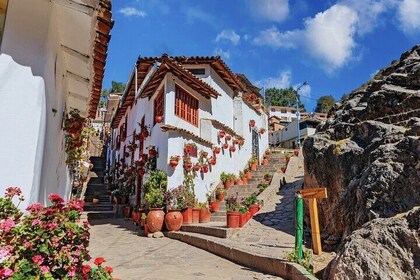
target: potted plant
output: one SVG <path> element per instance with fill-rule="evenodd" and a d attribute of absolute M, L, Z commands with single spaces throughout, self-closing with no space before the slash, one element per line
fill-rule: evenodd
<path fill-rule="evenodd" d="M 196 151 L 197 147 L 195 143 L 186 143 L 184 147 L 184 150 L 187 155 L 188 153 L 188 155 L 193 153 L 194 149 L 195 149 Z"/>
<path fill-rule="evenodd" d="M 157 156 L 157 152 L 155 146 L 149 146 L 148 148 L 148 152 L 150 157 L 155 157 Z"/>
<path fill-rule="evenodd" d="M 259 210 L 259 201 L 256 194 L 254 193 L 244 199 L 244 205 L 248 207 L 248 209 L 251 214 L 251 216 L 254 216 Z"/>
<path fill-rule="evenodd" d="M 100 200 L 99 197 L 99 193 L 94 193 L 92 201 L 93 204 L 99 204 Z"/>
<path fill-rule="evenodd" d="M 216 191 L 216 197 L 219 202 L 223 201 L 226 193 L 226 190 L 222 188 L 217 188 Z"/>
<path fill-rule="evenodd" d="M 124 205 L 123 211 L 123 215 L 126 220 L 130 218 L 131 216 L 131 207 L 130 205 L 126 205 L 125 207 Z"/>
<path fill-rule="evenodd" d="M 260 134 L 264 134 L 266 130 L 264 129 L 266 128 L 260 128 L 259 131 Z"/>
<path fill-rule="evenodd" d="M 142 154 L 140 158 L 140 160 L 143 164 L 147 163 L 148 159 L 148 155 L 146 154 Z"/>
<path fill-rule="evenodd" d="M 215 154 L 219 154 L 221 150 L 221 148 L 217 146 L 215 146 L 213 150 Z"/>
<path fill-rule="evenodd" d="M 202 164 L 201 167 L 201 172 L 203 173 L 207 173 L 209 169 L 209 166 L 206 164 Z"/>
<path fill-rule="evenodd" d="M 225 189 L 229 189 L 232 185 L 231 178 L 230 174 L 223 172 L 222 172 L 220 176 L 220 180 L 223 182 Z"/>
<path fill-rule="evenodd" d="M 272 177 L 272 175 L 268 173 L 267 172 L 264 176 L 264 180 L 268 183 L 271 181 Z"/>
<path fill-rule="evenodd" d="M 144 197 L 147 203 L 150 208 L 150 212 L 147 216 L 146 223 L 147 223 L 149 232 L 154 233 L 162 230 L 165 215 L 162 209 L 165 204 L 165 195 L 167 183 L 167 175 L 163 171 L 157 170 L 153 170 L 150 174 L 148 181 L 146 181 L 144 185 L 147 192 Z"/>
<path fill-rule="evenodd" d="M 190 171 L 193 165 L 191 161 L 191 158 L 189 156 L 185 156 L 183 157 L 184 167 L 186 171 Z"/>
<path fill-rule="evenodd" d="M 231 140 L 232 136 L 230 135 L 226 135 L 226 140 L 229 141 Z"/>
<path fill-rule="evenodd" d="M 237 197 L 235 197 L 231 196 L 226 199 L 227 223 L 227 228 L 238 228 L 239 226 L 239 213 L 240 205 L 237 201 Z"/>
<path fill-rule="evenodd" d="M 222 130 L 221 129 L 218 133 L 218 136 L 220 139 L 225 137 L 225 132 Z"/>
<path fill-rule="evenodd" d="M 143 229 L 144 229 L 145 225 L 146 217 L 147 217 L 146 213 L 142 213 L 140 219 L 140 228 Z"/>
<path fill-rule="evenodd" d="M 299 155 L 299 149 L 295 149 L 294 151 L 294 155 L 297 156 Z"/>
<path fill-rule="evenodd" d="M 261 193 L 268 187 L 268 183 L 266 182 L 262 182 L 258 184 L 258 188 L 260 194 Z"/>
<path fill-rule="evenodd" d="M 249 121 L 249 125 L 252 129 L 255 125 L 255 119 L 254 121 L 253 119 Z"/>
<path fill-rule="evenodd" d="M 214 156 L 210 157 L 210 161 L 209 159 L 210 164 L 214 166 L 215 164 L 216 166 L 216 157 L 212 157 Z"/>
<path fill-rule="evenodd" d="M 229 148 L 229 144 L 228 143 L 224 143 L 222 146 L 224 150 L 225 148 L 225 150 Z"/>
<path fill-rule="evenodd" d="M 262 166 L 267 166 L 268 164 L 268 159 L 264 158 L 266 159 L 263 159 L 262 164 Z"/>
<path fill-rule="evenodd" d="M 195 200 L 194 203 L 194 207 L 192 209 L 192 223 L 194 224 L 199 223 L 200 215 L 200 211 L 201 209 L 199 204 L 197 200 Z"/>
<path fill-rule="evenodd" d="M 156 123 L 162 123 L 163 119 L 163 116 L 156 116 L 155 119 Z"/>
<path fill-rule="evenodd" d="M 211 212 L 215 212 L 219 211 L 220 203 L 220 202 L 216 200 L 215 195 L 216 192 L 211 192 L 211 191 L 206 194 L 208 202 L 209 202 L 210 210 Z"/>
<path fill-rule="evenodd" d="M 233 142 L 235 145 L 239 145 L 240 141 L 240 140 L 235 138 L 233 141 Z"/>
<path fill-rule="evenodd" d="M 245 174 L 246 173 L 240 172 L 239 175 L 240 178 L 243 184 L 243 185 L 247 185 L 248 184 L 248 180 Z"/>
<path fill-rule="evenodd" d="M 235 145 L 231 145 L 229 150 L 233 153 L 234 151 L 235 153 L 236 149 Z"/>
<path fill-rule="evenodd" d="M 250 170 L 252 171 L 256 171 L 257 169 L 257 161 L 255 157 L 256 156 L 252 156 L 250 160 L 249 161 Z"/>
<path fill-rule="evenodd" d="M 210 222 L 211 217 L 211 213 L 209 207 L 209 205 L 205 202 L 201 203 L 199 203 L 200 212 L 199 213 L 199 223 L 206 223 Z"/>
<path fill-rule="evenodd" d="M 248 167 L 244 169 L 244 174 L 245 172 L 246 177 L 248 180 L 252 178 L 252 173 L 250 169 L 250 167 L 249 169 Z"/>
<path fill-rule="evenodd" d="M 248 208 L 244 205 L 240 205 L 239 210 L 240 214 L 239 215 L 239 227 L 242 227 L 247 223 L 248 219 Z"/>
<path fill-rule="evenodd" d="M 193 170 L 197 172 L 201 169 L 201 167 L 199 163 L 197 163 L 193 166 Z"/>
<path fill-rule="evenodd" d="M 177 231 L 181 228 L 183 221 L 183 216 L 181 212 L 181 207 L 183 206 L 178 203 L 179 190 L 180 189 L 176 188 L 166 192 L 165 200 L 166 202 L 167 213 L 165 216 L 165 224 L 168 231 Z"/>
<path fill-rule="evenodd" d="M 178 165 L 180 157 L 181 156 L 171 156 L 170 159 L 169 163 L 172 168 L 174 168 Z"/>
<path fill-rule="evenodd" d="M 236 177 L 235 175 L 234 184 L 237 185 L 243 185 L 243 182 L 241 178 L 239 177 L 241 176 Z"/>

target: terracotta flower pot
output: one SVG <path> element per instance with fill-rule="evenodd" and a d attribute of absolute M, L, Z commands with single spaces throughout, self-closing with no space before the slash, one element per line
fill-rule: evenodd
<path fill-rule="evenodd" d="M 157 155 L 157 151 L 153 149 L 151 150 L 149 150 L 149 156 L 151 157 L 155 157 Z"/>
<path fill-rule="evenodd" d="M 227 228 L 238 228 L 239 226 L 239 211 L 228 211 L 227 214 Z"/>
<path fill-rule="evenodd" d="M 236 145 L 239 145 L 240 141 L 236 139 L 232 142 Z"/>
<path fill-rule="evenodd" d="M 216 197 L 219 202 L 224 200 L 225 194 L 224 193 L 220 193 L 216 195 Z"/>
<path fill-rule="evenodd" d="M 204 165 L 201 167 L 201 171 L 204 173 L 207 173 L 209 169 L 208 165 Z"/>
<path fill-rule="evenodd" d="M 170 160 L 170 162 L 169 162 L 171 167 L 174 168 L 178 165 L 178 160 Z"/>
<path fill-rule="evenodd" d="M 146 237 L 148 237 L 148 234 L 149 232 L 147 223 L 145 223 L 144 226 L 144 232 Z"/>
<path fill-rule="evenodd" d="M 248 179 L 249 178 L 245 177 L 242 179 L 243 185 L 247 185 L 248 183 Z"/>
<path fill-rule="evenodd" d="M 164 219 L 165 214 L 162 208 L 151 208 L 151 210 L 147 216 L 146 221 L 146 222 L 148 226 L 149 232 L 154 233 L 162 230 Z"/>
<path fill-rule="evenodd" d="M 219 131 L 218 136 L 220 138 L 224 138 L 225 134 L 225 132 L 223 131 Z"/>
<path fill-rule="evenodd" d="M 169 210 L 167 214 L 165 216 L 165 224 L 168 231 L 176 231 L 180 230 L 181 227 L 183 222 L 183 216 L 179 210 Z"/>
<path fill-rule="evenodd" d="M 215 158 L 212 158 L 210 161 L 211 166 L 212 165 L 216 165 L 216 161 L 217 162 Z"/>
<path fill-rule="evenodd" d="M 219 154 L 221 150 L 220 147 L 215 147 L 214 149 L 214 153 L 217 154 Z"/>
<path fill-rule="evenodd" d="M 251 214 L 251 216 L 253 216 L 258 212 L 260 208 L 258 204 L 252 204 L 248 206 L 248 209 Z"/>
<path fill-rule="evenodd" d="M 228 149 L 229 147 L 230 146 L 226 143 L 224 144 L 223 145 L 223 149 Z"/>
<path fill-rule="evenodd" d="M 254 127 L 255 125 L 255 120 L 251 120 L 250 119 L 249 124 L 250 127 Z"/>
<path fill-rule="evenodd" d="M 202 209 L 198 208 L 192 208 L 192 222 L 193 224 L 198 223 L 199 223 L 200 215 L 200 210 Z"/>
<path fill-rule="evenodd" d="M 141 157 L 141 161 L 144 163 L 146 163 L 148 159 L 148 155 L 146 154 L 142 154 Z"/>
<path fill-rule="evenodd" d="M 192 222 L 192 208 L 187 208 L 181 211 L 183 218 L 183 224 L 191 224 Z"/>
<path fill-rule="evenodd" d="M 195 170 L 193 171 L 197 171 L 196 172 L 200 170 L 200 166 L 198 165 L 194 165 L 193 169 Z"/>
<path fill-rule="evenodd" d="M 157 124 L 158 123 L 162 123 L 163 119 L 163 117 L 161 116 L 156 116 L 155 120 Z"/>
<path fill-rule="evenodd" d="M 232 152 L 235 152 L 236 150 L 236 148 L 233 144 L 230 148 L 231 153 Z"/>
<path fill-rule="evenodd" d="M 247 179 L 251 179 L 252 178 L 252 174 L 249 170 L 249 172 L 245 173 Z"/>
<path fill-rule="evenodd" d="M 199 219 L 199 223 L 206 223 L 210 222 L 211 217 L 211 213 L 208 209 L 202 208 L 201 210 L 200 208 Z"/>
<path fill-rule="evenodd" d="M 232 136 L 230 135 L 226 135 L 226 140 L 229 141 L 231 140 Z"/>
<path fill-rule="evenodd" d="M 190 170 L 192 167 L 192 163 L 190 162 L 186 162 L 184 165 L 185 169 Z"/>
<path fill-rule="evenodd" d="M 131 208 L 129 206 L 125 206 L 123 209 L 123 214 L 124 218 L 129 219 L 131 215 Z"/>
<path fill-rule="evenodd" d="M 252 217 L 252 215 L 250 211 L 248 211 L 246 215 L 247 215 L 246 219 L 247 219 L 248 222 Z"/>
<path fill-rule="evenodd" d="M 297 150 L 294 150 L 294 155 L 297 156 L 299 155 L 299 149 L 295 149 Z"/>
<path fill-rule="evenodd" d="M 141 132 L 143 138 L 147 138 L 149 136 L 149 132 L 146 130 L 145 130 Z"/>
<path fill-rule="evenodd" d="M 137 171 L 137 172 L 139 176 L 143 176 L 145 174 L 145 170 L 142 168 Z"/>
<path fill-rule="evenodd" d="M 248 220 L 248 216 L 246 212 L 246 214 L 240 213 L 239 218 L 239 227 L 243 227 L 247 222 Z"/>
<path fill-rule="evenodd" d="M 263 166 L 267 166 L 268 164 L 268 160 L 266 159 L 264 159 L 262 163 Z"/>
<path fill-rule="evenodd" d="M 231 180 L 227 180 L 229 181 L 224 182 L 224 185 L 225 189 L 230 189 L 228 188 L 232 187 L 233 184 Z"/>
<path fill-rule="evenodd" d="M 255 163 L 251 164 L 250 163 L 250 167 L 251 171 L 256 171 L 257 169 L 257 164 Z"/>
<path fill-rule="evenodd" d="M 215 212 L 219 211 L 220 207 L 220 202 L 218 201 L 212 201 L 211 200 L 210 205 L 211 212 Z"/>

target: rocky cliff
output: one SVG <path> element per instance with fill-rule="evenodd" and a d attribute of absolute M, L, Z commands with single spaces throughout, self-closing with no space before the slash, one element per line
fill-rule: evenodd
<path fill-rule="evenodd" d="M 334 246 L 339 245 L 342 238 L 347 236 L 367 222 L 377 218 L 387 218 L 409 210 L 420 204 L 420 46 L 416 46 L 409 51 L 403 54 L 400 59 L 382 70 L 372 79 L 360 88 L 354 91 L 345 99 L 335 105 L 328 115 L 328 121 L 317 128 L 317 133 L 304 141 L 303 148 L 305 163 L 305 188 L 327 187 L 329 197 L 319 201 L 319 210 L 322 234 L 326 246 L 330 245 Z"/>

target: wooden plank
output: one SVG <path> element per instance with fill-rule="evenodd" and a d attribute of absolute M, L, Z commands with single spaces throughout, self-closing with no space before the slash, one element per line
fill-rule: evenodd
<path fill-rule="evenodd" d="M 320 198 L 327 198 L 327 192 L 326 188 L 314 188 L 310 189 L 305 189 L 297 191 L 303 196 L 301 197 L 305 199 Z"/>
<path fill-rule="evenodd" d="M 313 243 L 313 251 L 315 255 L 320 255 L 322 252 L 321 242 L 319 225 L 318 214 L 317 203 L 316 198 L 310 198 L 309 201 L 310 218 L 311 222 L 311 232 Z"/>

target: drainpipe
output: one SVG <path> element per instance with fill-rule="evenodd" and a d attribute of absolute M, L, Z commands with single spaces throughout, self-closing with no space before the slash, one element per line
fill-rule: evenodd
<path fill-rule="evenodd" d="M 296 192 L 295 198 L 296 207 L 295 228 L 296 232 L 295 237 L 295 251 L 297 256 L 298 262 L 302 260 L 303 256 L 303 202 L 302 195 L 298 192 Z"/>

